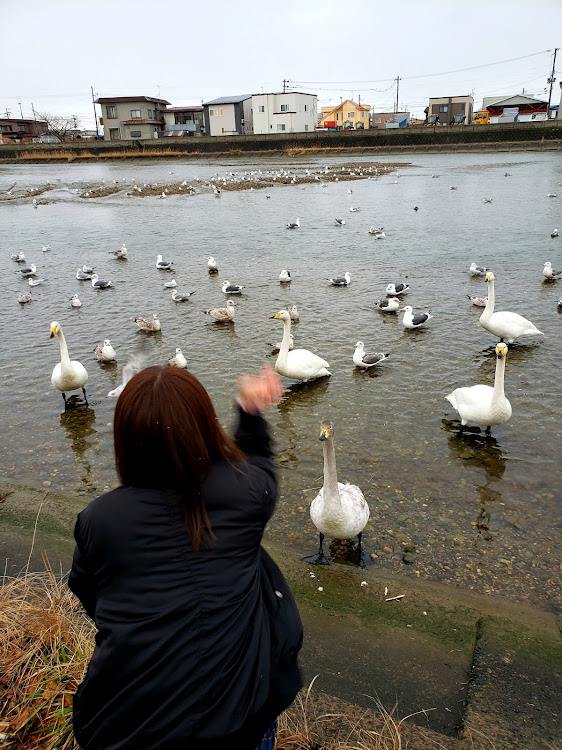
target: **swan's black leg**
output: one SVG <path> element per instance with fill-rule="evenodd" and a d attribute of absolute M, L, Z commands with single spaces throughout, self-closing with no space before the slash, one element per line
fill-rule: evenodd
<path fill-rule="evenodd" d="M 318 552 L 314 555 L 302 558 L 302 560 L 311 564 L 320 565 L 329 565 L 330 563 L 328 559 L 324 556 L 323 547 L 324 536 L 320 531 L 319 538 L 319 548 Z"/>
<path fill-rule="evenodd" d="M 64 401 L 65 406 L 65 410 L 66 410 L 68 405 L 67 402 L 66 397 L 64 392 L 62 392 L 62 396 Z"/>
<path fill-rule="evenodd" d="M 485 431 L 486 435 L 489 436 L 491 435 L 491 426 L 487 426 L 487 427 Z"/>
<path fill-rule="evenodd" d="M 362 533 L 357 534 L 358 542 L 358 546 L 357 550 L 358 556 L 358 564 L 363 567 L 374 564 L 374 560 L 370 556 L 362 547 Z"/>
<path fill-rule="evenodd" d="M 89 406 L 85 389 L 86 388 L 82 387 L 82 391 L 84 396 L 86 406 Z"/>

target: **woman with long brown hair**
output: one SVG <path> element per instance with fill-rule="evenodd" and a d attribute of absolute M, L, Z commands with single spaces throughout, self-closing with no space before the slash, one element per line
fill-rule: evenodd
<path fill-rule="evenodd" d="M 302 684 L 296 658 L 302 642 L 302 628 L 294 599 L 278 568 L 260 545 L 265 526 L 274 511 L 277 489 L 269 433 L 260 411 L 278 402 L 283 391 L 277 374 L 269 367 L 259 374 L 242 376 L 238 386 L 239 422 L 233 441 L 222 430 L 207 392 L 191 373 L 175 368 L 150 367 L 137 374 L 126 386 L 117 402 L 114 423 L 115 457 L 121 486 L 91 502 L 79 515 L 75 530 L 76 547 L 69 584 L 98 628 L 94 653 L 85 677 L 76 694 L 73 708 L 75 735 L 83 750 L 164 750 L 273 747 L 276 717 L 291 703 Z"/>

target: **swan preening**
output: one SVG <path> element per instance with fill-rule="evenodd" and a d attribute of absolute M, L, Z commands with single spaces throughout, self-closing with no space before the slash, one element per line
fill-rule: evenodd
<path fill-rule="evenodd" d="M 486 274 L 486 280 L 489 286 L 488 300 L 485 308 L 479 320 L 479 324 L 485 329 L 496 336 L 498 336 L 502 342 L 506 340 L 510 345 L 515 339 L 537 335 L 545 335 L 529 321 L 517 313 L 506 311 L 494 312 L 495 301 L 494 280 L 494 274 L 490 272 Z"/>
<path fill-rule="evenodd" d="M 328 369 L 330 366 L 328 362 L 306 349 L 294 349 L 289 352 L 291 322 L 290 313 L 286 310 L 281 310 L 272 317 L 276 319 L 280 319 L 283 323 L 284 329 L 280 350 L 275 365 L 275 370 L 281 375 L 306 382 L 322 377 L 331 375 Z"/>
<path fill-rule="evenodd" d="M 351 539 L 358 535 L 360 555 L 360 564 L 366 565 L 369 561 L 361 548 L 361 534 L 369 519 L 369 507 L 360 489 L 355 485 L 339 483 L 337 479 L 336 460 L 333 436 L 334 432 L 332 423 L 323 419 L 319 438 L 323 443 L 324 469 L 324 478 L 323 487 L 311 503 L 310 516 L 320 535 L 319 549 L 316 555 L 303 559 L 307 562 L 314 564 L 329 564 L 323 552 L 323 541 L 326 536 L 333 539 Z"/>
<path fill-rule="evenodd" d="M 498 425 L 508 421 L 512 413 L 511 405 L 504 393 L 504 375 L 508 346 L 504 343 L 498 343 L 496 347 L 496 366 L 494 383 L 493 387 L 481 384 L 470 387 L 462 387 L 456 389 L 446 397 L 459 414 L 461 421 L 461 430 L 469 422 L 477 424 L 481 428 L 485 428 L 489 434 L 491 426 Z"/>
<path fill-rule="evenodd" d="M 50 329 L 50 338 L 57 337 L 59 342 L 61 361 L 53 368 L 51 379 L 52 385 L 60 391 L 65 403 L 65 409 L 67 405 L 66 392 L 81 389 L 83 393 L 86 405 L 88 405 L 86 392 L 84 387 L 88 379 L 88 373 L 82 364 L 76 360 L 71 362 L 65 338 L 59 323 L 53 320 Z"/>
<path fill-rule="evenodd" d="M 216 322 L 223 323 L 229 323 L 234 320 L 236 308 L 234 301 L 230 298 L 226 303 L 226 307 L 222 308 L 213 308 L 203 311 L 206 314 L 213 318 Z"/>

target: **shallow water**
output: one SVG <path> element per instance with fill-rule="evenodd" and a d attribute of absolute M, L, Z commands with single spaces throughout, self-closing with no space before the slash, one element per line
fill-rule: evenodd
<path fill-rule="evenodd" d="M 219 200 L 208 192 L 165 199 L 127 197 L 123 192 L 100 199 L 82 200 L 76 190 L 116 178 L 123 185 L 189 180 L 251 169 L 340 167 L 344 160 L 234 162 L 37 165 L 0 166 L 0 189 L 44 186 L 49 179 L 55 189 L 40 196 L 50 202 L 33 209 L 30 199 L 0 203 L 2 303 L 5 321 L 0 368 L 4 385 L 0 392 L 1 470 L 7 477 L 91 497 L 115 484 L 110 430 L 115 402 L 105 396 L 120 381 L 120 367 L 129 353 L 143 350 L 147 364 L 164 364 L 180 345 L 191 369 L 207 386 L 223 422 L 230 425 L 236 377 L 260 365 L 282 333 L 281 323 L 269 318 L 282 307 L 297 303 L 302 321 L 294 327 L 296 345 L 308 348 L 330 361 L 333 377 L 304 386 L 287 383 L 287 397 L 270 416 L 279 457 L 281 491 L 279 507 L 267 533 L 307 555 L 316 548 L 316 535 L 307 510 L 322 482 L 322 449 L 317 437 L 320 419 L 328 416 L 335 424 L 339 479 L 361 486 L 372 510 L 364 544 L 383 567 L 553 606 L 559 593 L 560 475 L 560 377 L 562 357 L 558 300 L 562 294 L 562 282 L 544 283 L 541 271 L 545 259 L 560 267 L 562 238 L 550 239 L 550 231 L 561 224 L 560 198 L 546 198 L 548 190 L 561 193 L 562 159 L 558 153 L 433 155 L 413 157 L 413 165 L 377 179 L 223 193 Z M 545 335 L 509 349 L 504 387 L 513 407 L 513 418 L 486 437 L 472 432 L 460 439 L 456 414 L 443 397 L 457 386 L 493 382 L 495 338 L 478 326 L 479 312 L 465 295 L 486 296 L 485 281 L 467 274 L 472 261 L 491 267 L 496 275 L 496 307 L 525 314 Z M 48 339 L 51 320 L 62 323 L 72 357 L 87 366 L 90 407 L 63 412 L 61 395 L 50 388 L 50 373 L 59 356 L 57 342 Z M 373 307 L 390 281 L 407 281 L 412 288 L 403 303 L 435 315 L 423 331 L 403 331 L 401 316 L 381 314 Z M 201 310 L 225 304 L 220 285 L 224 279 L 245 285 L 233 326 L 216 326 Z M 10 254 L 22 249 L 46 282 L 32 290 L 33 302 L 20 307 L 16 294 L 29 290 Z M 390 359 L 368 373 L 357 372 L 351 361 L 356 340 L 363 340 L 368 350 L 390 352 Z M 190 302 L 175 304 L 163 284 L 172 276 L 155 268 L 157 252 L 175 263 L 178 291 L 197 291 Z M 114 289 L 98 292 L 74 278 L 77 266 L 93 264 L 102 278 L 113 279 Z M 91 350 L 107 337 L 117 352 L 118 365 L 98 365 Z M 163 332 L 154 336 L 139 332 L 132 318 L 159 312 Z M 325 278 L 348 271 L 354 275 L 349 288 L 332 288 Z M 206 257 L 212 253 L 221 268 L 217 278 L 207 275 Z M 128 261 L 116 261 L 109 253 L 125 242 L 129 250 Z M 386 240 L 377 241 L 367 233 L 369 225 L 385 226 Z M 281 286 L 276 279 L 282 267 L 291 270 L 293 283 Z M 414 547 L 414 563 L 406 567 L 401 558 L 405 546 Z M 71 310 L 68 298 L 77 291 L 83 308 Z M 299 216 L 302 228 L 291 232 L 283 227 Z M 346 227 L 335 226 L 335 218 L 346 218 Z"/>

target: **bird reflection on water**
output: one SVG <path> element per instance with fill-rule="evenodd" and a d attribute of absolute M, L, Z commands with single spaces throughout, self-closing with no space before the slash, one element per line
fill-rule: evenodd
<path fill-rule="evenodd" d="M 91 481 L 92 467 L 85 455 L 88 450 L 98 446 L 97 430 L 93 426 L 96 420 L 96 415 L 94 409 L 85 406 L 79 409 L 71 407 L 60 415 L 60 424 L 64 429 L 77 462 L 82 465 L 81 480 L 85 483 Z M 75 400 L 82 404 L 82 400 L 77 396 L 72 396 L 67 400 L 70 402 Z M 93 440 L 88 440 L 91 436 L 96 436 Z"/>
<path fill-rule="evenodd" d="M 294 383 L 286 389 L 283 397 L 277 407 L 279 416 L 278 425 L 283 436 L 287 441 L 288 445 L 280 451 L 279 460 L 281 464 L 293 463 L 297 466 L 299 459 L 299 453 L 302 448 L 302 431 L 296 426 L 292 417 L 293 413 L 301 414 L 308 419 L 317 418 L 319 414 L 314 411 L 323 400 L 330 383 L 329 377 L 306 383 L 300 382 Z"/>

